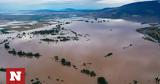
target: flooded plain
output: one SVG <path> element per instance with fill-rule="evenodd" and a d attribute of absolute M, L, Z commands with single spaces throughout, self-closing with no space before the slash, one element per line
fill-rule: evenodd
<path fill-rule="evenodd" d="M 20 50 L 32 52 L 38 52 L 42 55 L 38 59 L 34 58 L 26 58 L 10 55 L 6 50 L 3 45 L 0 45 L 0 67 L 22 67 L 26 68 L 26 84 L 32 84 L 32 82 L 38 78 L 43 84 L 97 84 L 97 77 L 105 77 L 109 84 L 130 84 L 128 83 L 134 84 L 134 80 L 138 81 L 138 83 L 143 84 L 156 84 L 154 77 L 159 77 L 160 73 L 160 51 L 159 53 L 160 47 L 158 44 L 142 39 L 143 35 L 137 32 L 136 33 L 136 29 L 144 27 L 148 25 L 143 25 L 140 23 L 133 22 L 120 19 L 116 19 L 112 20 L 110 19 L 106 19 L 106 22 L 99 23 L 96 21 L 92 22 L 78 21 L 75 20 L 68 24 L 63 25 L 64 28 L 73 30 L 78 33 L 83 35 L 87 34 L 88 36 L 85 38 L 81 38 L 77 41 L 72 41 L 74 40 L 63 42 L 57 42 L 59 43 L 51 42 L 43 42 L 36 38 L 32 39 L 27 37 L 20 39 L 15 39 L 10 42 L 10 46 L 16 49 L 16 50 Z M 77 68 L 63 66 L 62 64 L 54 60 L 54 56 L 58 56 L 60 58 L 64 58 L 70 61 L 73 65 L 77 67 Z M 91 77 L 85 74 L 81 73 L 81 69 L 87 69 L 92 70 L 96 73 L 96 77 Z M 12 37 L 16 36 L 15 32 L 10 34 L 0 34 L 0 42 L 1 42 L 8 37 Z M 5 73 L 1 72 L 0 77 L 0 84 L 5 84 Z M 112 53 L 112 55 L 106 57 L 107 53 Z M 28 32 L 35 30 L 25 31 Z M 51 27 L 46 27 L 49 28 Z"/>

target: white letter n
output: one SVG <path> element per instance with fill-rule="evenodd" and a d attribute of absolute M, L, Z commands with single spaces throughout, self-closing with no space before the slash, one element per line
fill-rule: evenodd
<path fill-rule="evenodd" d="M 17 81 L 15 80 L 20 81 L 21 81 L 21 73 L 23 72 L 17 71 L 18 72 L 11 71 L 10 74 L 10 81 Z"/>

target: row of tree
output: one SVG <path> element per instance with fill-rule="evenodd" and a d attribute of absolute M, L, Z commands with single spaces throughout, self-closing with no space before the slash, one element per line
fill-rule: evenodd
<path fill-rule="evenodd" d="M 93 71 L 91 71 L 87 69 L 83 69 L 82 68 L 81 73 L 83 73 L 90 76 L 91 77 L 95 77 L 96 75 L 97 74 Z"/>
<path fill-rule="evenodd" d="M 39 58 L 41 55 L 38 53 L 27 52 L 21 51 L 17 51 L 14 49 L 10 50 L 9 49 L 8 53 L 14 55 L 14 56 L 18 55 L 19 57 L 23 57 L 34 58 L 32 57 Z"/>

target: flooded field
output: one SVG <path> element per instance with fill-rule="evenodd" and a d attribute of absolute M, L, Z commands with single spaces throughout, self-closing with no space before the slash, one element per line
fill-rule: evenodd
<path fill-rule="evenodd" d="M 20 56 L 12 54 L 8 53 L 10 51 L 4 48 L 4 43 L 0 44 L 0 67 L 22 67 L 26 68 L 26 84 L 35 84 L 34 81 L 39 81 L 43 84 L 97 84 L 97 77 L 103 77 L 107 80 L 109 84 L 137 84 L 136 81 L 139 84 L 157 84 L 155 78 L 160 76 L 160 71 L 160 51 L 159 53 L 160 48 L 159 44 L 149 41 L 143 39 L 143 34 L 136 32 L 136 29 L 146 27 L 147 25 L 139 23 L 124 20 L 120 19 L 106 19 L 101 22 L 94 20 L 89 21 L 81 20 L 69 20 L 70 23 L 66 24 L 61 23 L 61 27 L 65 28 L 61 30 L 57 34 L 53 35 L 53 31 L 51 35 L 34 35 L 32 32 L 36 31 L 47 30 L 51 29 L 57 25 L 55 24 L 44 27 L 32 30 L 23 31 L 20 35 L 25 32 L 25 36 L 20 38 L 16 36 L 20 33 L 18 32 L 6 34 L 0 34 L 0 43 L 4 41 L 5 39 L 9 38 L 8 42 L 12 51 L 13 47 L 17 52 L 20 51 L 28 52 L 39 53 L 39 58 L 33 57 Z M 0 84 L 5 84 L 5 72 L 1 72 L 0 79 Z M 85 72 L 87 71 L 91 71 L 92 75 Z M 54 40 L 58 37 L 59 39 Z M 64 22 L 63 20 L 60 22 Z M 46 39 L 44 40 L 40 39 Z"/>

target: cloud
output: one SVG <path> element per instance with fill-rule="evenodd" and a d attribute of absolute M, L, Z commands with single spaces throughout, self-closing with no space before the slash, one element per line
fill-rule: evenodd
<path fill-rule="evenodd" d="M 106 7 L 113 7 L 118 6 L 129 3 L 140 1 L 147 1 L 145 0 L 0 0 L 0 9 L 19 9 L 17 10 L 23 9 L 21 10 L 26 9 L 42 9 L 40 8 L 45 9 L 60 9 L 69 8 L 84 9 L 98 9 Z"/>
<path fill-rule="evenodd" d="M 98 0 L 97 3 L 102 4 L 106 4 L 110 6 L 116 6 L 130 3 L 142 1 L 152 1 L 150 0 Z"/>
<path fill-rule="evenodd" d="M 1 0 L 0 3 L 11 4 L 25 4 L 23 5 L 27 4 L 25 5 L 32 4 L 37 4 L 50 3 L 50 2 L 53 3 L 59 3 L 72 2 L 76 0 Z"/>
<path fill-rule="evenodd" d="M 62 3 L 71 2 L 76 3 L 77 2 L 86 3 L 90 2 L 91 3 L 96 2 L 94 3 L 107 4 L 121 4 L 134 2 L 139 1 L 145 1 L 143 0 L 0 0 L 0 3 L 8 3 L 12 4 L 10 3 L 23 4 L 37 4 L 50 3 L 50 2 L 53 3 Z"/>

